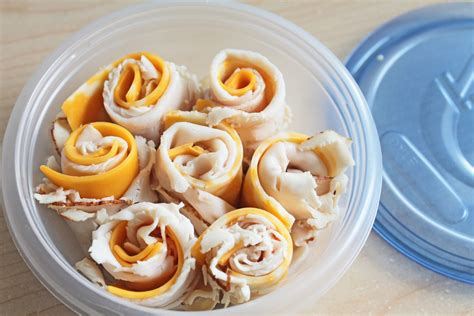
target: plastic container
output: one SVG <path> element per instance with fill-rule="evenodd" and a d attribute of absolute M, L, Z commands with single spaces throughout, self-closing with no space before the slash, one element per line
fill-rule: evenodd
<path fill-rule="evenodd" d="M 78 86 L 100 67 L 131 51 L 146 50 L 156 52 L 164 58 L 186 66 L 200 76 L 206 75 L 212 58 L 219 49 L 231 47 L 254 50 L 266 55 L 283 73 L 287 86 L 287 100 L 294 113 L 292 129 L 311 134 L 329 127 L 353 139 L 353 153 L 357 166 L 349 171 L 350 184 L 342 204 L 339 220 L 323 233 L 319 241 L 312 246 L 309 258 L 292 270 L 286 283 L 269 294 L 247 303 L 224 310 L 240 313 L 248 312 L 295 311 L 314 306 L 314 301 L 334 285 L 355 259 L 370 232 L 377 210 L 381 189 L 382 169 L 380 148 L 377 133 L 366 102 L 354 80 L 334 55 L 313 37 L 293 24 L 275 15 L 249 6 L 233 3 L 158 2 L 131 7 L 105 17 L 87 26 L 67 41 L 42 64 L 23 90 L 17 101 L 5 135 L 3 153 L 3 191 L 7 222 L 14 240 L 24 259 L 39 280 L 59 299 L 74 310 L 82 314 L 100 313 L 113 314 L 150 314 L 164 311 L 136 305 L 114 296 L 95 286 L 74 269 L 73 264 L 83 257 L 73 235 L 64 221 L 52 211 L 37 204 L 33 197 L 33 189 L 42 179 L 38 167 L 53 150 L 49 135 L 49 126 L 64 99 Z"/>

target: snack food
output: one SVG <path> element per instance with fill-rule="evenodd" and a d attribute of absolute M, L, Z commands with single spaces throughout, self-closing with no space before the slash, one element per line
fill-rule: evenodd
<path fill-rule="evenodd" d="M 66 219 L 76 233 L 82 245 L 86 247 L 90 242 L 90 233 L 96 226 L 96 216 L 99 211 L 104 210 L 102 217 L 113 214 L 120 209 L 134 202 L 143 201 L 153 202 L 157 200 L 157 194 L 150 188 L 151 170 L 155 160 L 155 146 L 153 142 L 147 142 L 141 137 L 135 137 L 124 128 L 112 123 L 104 122 L 97 122 L 84 125 L 72 132 L 61 145 L 59 141 L 54 142 L 60 154 L 60 165 L 53 156 L 49 157 L 46 165 L 42 165 L 40 169 L 47 178 L 36 189 L 35 198 L 42 204 L 46 204 Z"/>
<path fill-rule="evenodd" d="M 291 237 L 287 229 L 276 217 L 265 211 L 255 208 L 240 208 L 224 215 L 212 224 L 199 238 L 193 247 L 192 252 L 212 288 L 217 289 L 222 293 L 220 302 L 226 306 L 231 303 L 238 304 L 248 301 L 252 297 L 266 293 L 284 279 L 291 261 L 293 252 Z"/>
<path fill-rule="evenodd" d="M 115 124 L 102 122 L 97 122 L 82 126 L 70 134 L 61 151 L 61 171 L 55 170 L 43 164 L 40 169 L 52 183 L 62 188 L 75 190 L 84 197 L 98 199 L 110 196 L 121 197 L 137 174 L 139 169 L 137 147 L 133 136 L 125 129 Z"/>
<path fill-rule="evenodd" d="M 196 77 L 188 72 L 187 68 L 162 59 L 157 55 L 146 52 L 140 52 L 127 55 L 115 61 L 98 72 L 90 78 L 73 93 L 62 105 L 62 109 L 72 130 L 76 129 L 86 123 L 111 120 L 128 129 L 133 135 L 139 135 L 156 142 L 159 137 L 162 116 L 169 111 L 178 109 L 189 110 L 200 93 Z"/>
<path fill-rule="evenodd" d="M 243 177 L 242 170 L 243 149 L 240 139 L 235 130 L 223 122 L 212 127 L 207 125 L 207 115 L 199 112 L 190 112 L 176 111 L 168 114 L 164 120 L 165 130 L 161 138 L 161 143 L 157 150 L 157 156 L 155 170 L 159 184 L 157 189 L 165 200 L 185 202 L 187 206 L 183 209 L 184 214 L 190 218 L 199 234 L 219 217 L 237 206 L 240 195 L 240 190 Z"/>
<path fill-rule="evenodd" d="M 324 228 L 337 217 L 337 206 L 339 198 L 345 190 L 347 183 L 347 176 L 343 173 L 346 169 L 354 164 L 349 146 L 352 140 L 343 137 L 333 131 L 325 131 L 310 137 L 306 135 L 294 133 L 288 133 L 268 139 L 259 146 L 253 156 L 244 183 L 242 200 L 244 205 L 249 205 L 259 207 L 268 211 L 279 218 L 292 233 L 293 240 L 296 246 L 301 246 L 316 237 L 317 232 Z"/>
<path fill-rule="evenodd" d="M 234 127 L 240 135 L 248 157 L 258 143 L 285 128 L 291 118 L 291 112 L 285 101 L 286 92 L 284 79 L 279 69 L 266 58 L 260 54 L 250 51 L 234 49 L 224 49 L 215 56 L 211 64 L 209 77 L 207 81 L 208 87 L 204 94 L 204 98 L 197 101 L 194 109 L 209 113 L 209 120 L 211 124 L 216 124 L 222 121 L 226 121 Z"/>
<path fill-rule="evenodd" d="M 142 202 L 128 207 L 111 216 L 93 232 L 92 243 L 89 252 L 92 260 L 103 267 L 113 278 L 113 282 L 106 282 L 102 275 L 89 269 L 87 261 L 82 261 L 76 265 L 89 278 L 100 284 L 113 294 L 128 300 L 134 301 L 142 305 L 155 307 L 172 308 L 179 306 L 192 285 L 195 278 L 194 270 L 195 266 L 195 261 L 190 252 L 195 240 L 193 227 L 189 220 L 179 213 L 180 206 L 175 204 L 157 204 Z"/>
<path fill-rule="evenodd" d="M 243 303 L 270 291 L 285 280 L 291 264 L 306 253 L 308 244 L 337 217 L 338 201 L 347 186 L 346 169 L 354 164 L 350 150 L 351 140 L 329 130 L 313 136 L 282 131 L 290 120 L 291 112 L 285 102 L 285 85 L 282 74 L 272 63 L 260 54 L 243 50 L 227 49 L 218 53 L 212 61 L 208 88 L 191 111 L 194 99 L 200 96 L 199 84 L 186 70 L 149 53 L 130 54 L 116 61 L 92 77 L 67 99 L 52 124 L 51 135 L 60 163 L 52 155 L 40 169 L 47 178 L 36 188 L 35 199 L 58 212 L 68 222 L 78 239 L 86 257 L 75 264 L 76 268 L 91 281 L 112 294 L 135 303 L 152 307 L 183 310 L 203 310 Z"/>

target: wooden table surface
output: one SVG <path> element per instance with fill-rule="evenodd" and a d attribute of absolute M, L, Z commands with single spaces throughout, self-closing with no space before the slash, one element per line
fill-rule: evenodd
<path fill-rule="evenodd" d="M 308 313 L 329 314 L 467 314 L 474 315 L 474 287 L 454 281 L 429 271 L 403 256 L 372 232 L 360 255 L 345 276 L 320 300 L 314 303 Z M 70 1 L 50 0 L 44 1 L 0 0 L 0 135 L 2 139 L 11 110 L 24 84 L 40 62 L 58 46 L 63 40 L 89 22 L 114 10 L 122 8 L 138 1 L 90 1 L 80 0 Z M 360 40 L 382 23 L 404 12 L 436 1 L 393 0 L 389 1 L 292 1 L 246 1 L 251 4 L 276 13 L 292 21 L 314 35 L 333 51 L 342 60 Z M 73 314 L 68 309 L 48 292 L 35 278 L 23 262 L 12 241 L 5 223 L 2 210 L 0 217 L 0 314 L 10 315 L 23 314 Z"/>

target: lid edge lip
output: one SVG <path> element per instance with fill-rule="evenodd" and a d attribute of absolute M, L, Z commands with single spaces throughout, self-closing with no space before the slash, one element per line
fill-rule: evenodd
<path fill-rule="evenodd" d="M 450 15 L 471 17 L 474 18 L 474 3 L 464 2 L 455 2 L 453 3 L 441 3 L 424 6 L 418 8 L 401 14 L 383 23 L 370 32 L 365 36 L 361 38 L 357 44 L 342 61 L 349 71 L 354 76 L 359 70 L 361 66 L 357 64 L 366 62 L 366 58 L 360 58 L 359 53 L 365 50 L 367 43 L 372 41 L 379 35 L 389 29 L 403 22 L 407 22 L 404 20 L 412 21 L 428 11 L 450 10 Z M 429 24 L 434 19 L 428 19 L 424 18 L 423 25 Z M 465 7 L 472 7 L 472 12 L 460 9 Z M 390 41 L 390 38 L 384 41 Z"/>
<path fill-rule="evenodd" d="M 431 271 L 448 278 L 466 284 L 470 285 L 474 285 L 474 278 L 471 280 L 461 277 L 452 272 L 442 268 L 442 266 L 433 264 L 425 260 L 423 260 L 425 257 L 406 245 L 406 244 L 398 241 L 400 240 L 396 238 L 376 219 L 373 226 L 373 230 L 385 241 L 396 250 L 400 253 L 414 262 Z"/>

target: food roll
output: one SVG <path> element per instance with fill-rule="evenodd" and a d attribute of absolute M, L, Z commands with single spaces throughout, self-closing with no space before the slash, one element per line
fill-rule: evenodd
<path fill-rule="evenodd" d="M 183 205 L 142 202 L 130 206 L 111 216 L 92 233 L 92 244 L 89 250 L 90 257 L 89 268 L 84 265 L 84 261 L 78 263 L 77 268 L 87 277 L 96 283 L 103 286 L 106 290 L 115 295 L 144 306 L 167 308 L 179 308 L 185 297 L 195 284 L 195 260 L 191 255 L 191 248 L 196 240 L 193 227 L 189 220 L 180 213 L 179 208 Z M 91 261 L 105 269 L 110 276 L 109 280 L 104 278 L 100 270 L 90 268 Z"/>
<path fill-rule="evenodd" d="M 258 147 L 253 156 L 244 181 L 242 197 L 243 205 L 259 207 L 268 211 L 280 219 L 291 232 L 295 245 L 300 246 L 314 239 L 318 231 L 323 229 L 336 218 L 338 201 L 341 195 L 345 190 L 348 179 L 344 172 L 349 167 L 354 164 L 350 149 L 351 140 L 340 135 L 333 131 L 327 130 L 312 137 L 296 133 L 285 133 L 269 139 L 264 142 Z"/>
<path fill-rule="evenodd" d="M 277 218 L 268 212 L 255 208 L 241 208 L 228 213 L 217 220 L 200 236 L 192 249 L 192 254 L 196 258 L 198 265 L 202 267 L 205 276 L 212 288 L 218 288 L 221 294 L 219 302 L 226 306 L 230 304 L 239 304 L 270 291 L 285 278 L 293 255 L 293 244 L 288 230 Z"/>
<path fill-rule="evenodd" d="M 190 74 L 186 67 L 177 65 L 149 52 L 140 52 L 127 55 L 115 61 L 98 72 L 81 85 L 62 105 L 62 109 L 71 129 L 74 130 L 87 123 L 99 121 L 112 121 L 126 128 L 135 135 L 139 135 L 156 142 L 159 137 L 162 117 L 169 111 L 178 109 L 189 110 L 200 93 L 199 83 L 194 75 Z"/>
<path fill-rule="evenodd" d="M 224 122 L 213 126 L 207 125 L 207 115 L 199 112 L 190 112 L 176 111 L 168 114 L 164 120 L 165 131 L 162 136 L 160 145 L 157 149 L 155 171 L 159 184 L 157 190 L 165 201 L 183 202 L 187 205 L 183 208 L 183 212 L 190 218 L 199 234 L 214 221 L 227 212 L 235 208 L 238 204 L 243 176 L 242 169 L 243 150 L 240 139 L 236 131 Z"/>
<path fill-rule="evenodd" d="M 66 140 L 61 142 L 57 140 L 54 143 L 61 155 L 59 164 L 53 156 L 49 157 L 46 165 L 42 165 L 40 169 L 46 178 L 36 189 L 34 196 L 39 202 L 57 211 L 70 224 L 83 247 L 87 248 L 90 242 L 90 234 L 104 218 L 133 203 L 140 201 L 156 202 L 158 197 L 155 191 L 150 188 L 153 181 L 152 171 L 156 156 L 154 143 L 139 136 L 135 137 L 123 127 L 109 122 L 97 122 L 84 125 L 69 134 L 65 129 L 63 136 Z"/>
<path fill-rule="evenodd" d="M 265 57 L 258 53 L 250 51 L 234 49 L 224 49 L 217 54 L 212 61 L 207 82 L 208 87 L 205 91 L 204 98 L 197 101 L 194 109 L 209 113 L 209 119 L 212 124 L 216 124 L 222 121 L 226 121 L 236 129 L 240 136 L 247 154 L 251 154 L 258 143 L 285 128 L 291 119 L 291 112 L 285 101 L 285 83 L 282 75 L 278 68 Z"/>

